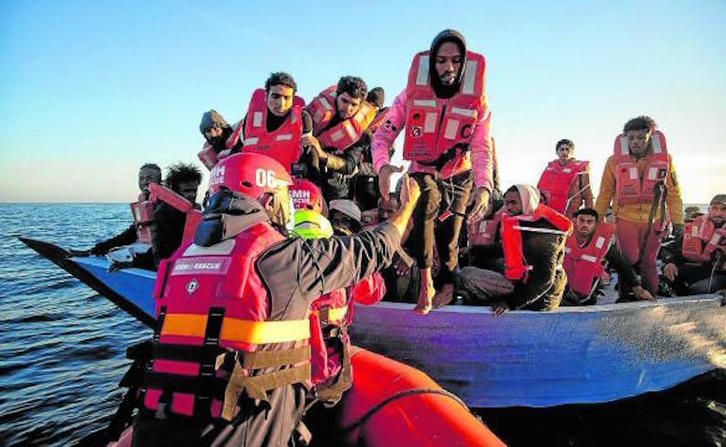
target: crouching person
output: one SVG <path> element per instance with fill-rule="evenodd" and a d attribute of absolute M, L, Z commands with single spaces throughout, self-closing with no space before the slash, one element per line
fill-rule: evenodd
<path fill-rule="evenodd" d="M 271 158 L 258 154 L 237 154 L 222 160 L 210 174 L 211 199 L 193 242 L 184 245 L 168 260 L 161 264 L 155 287 L 156 315 L 159 322 L 152 357 L 152 365 L 146 374 L 142 409 L 134 424 L 134 445 L 231 445 L 240 446 L 287 445 L 302 413 L 311 378 L 310 325 L 308 315 L 312 302 L 321 296 L 359 281 L 387 265 L 396 249 L 419 194 L 416 183 L 407 179 L 403 189 L 401 210 L 388 222 L 353 236 L 305 241 L 299 238 L 286 238 L 284 229 L 290 222 L 292 208 L 287 188 L 292 182 L 286 168 Z"/>
<path fill-rule="evenodd" d="M 504 213 L 500 216 L 498 243 L 491 245 L 475 246 L 471 247 L 472 266 L 463 268 L 457 283 L 460 290 L 484 304 L 491 304 L 496 317 L 512 309 L 537 310 L 554 310 L 559 307 L 566 282 L 563 264 L 566 237 L 572 230 L 572 223 L 563 215 L 540 203 L 537 189 L 529 185 L 516 185 L 507 190 L 504 196 Z M 478 268 L 480 260 L 503 257 L 504 265 L 503 277 L 493 272 Z"/>
<path fill-rule="evenodd" d="M 596 304 L 599 293 L 601 276 L 604 271 L 604 262 L 613 267 L 618 274 L 620 301 L 643 300 L 653 300 L 653 296 L 646 290 L 642 286 L 639 278 L 630 264 L 614 243 L 614 230 L 612 225 L 599 221 L 598 212 L 591 208 L 583 208 L 573 212 L 575 231 L 568 238 L 566 244 L 564 266 L 568 282 L 563 297 L 563 305 L 581 305 Z"/>

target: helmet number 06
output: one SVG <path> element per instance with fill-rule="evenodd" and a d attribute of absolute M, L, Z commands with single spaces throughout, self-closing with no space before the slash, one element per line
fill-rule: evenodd
<path fill-rule="evenodd" d="M 271 188 L 275 188 L 277 184 L 275 175 L 274 171 L 262 169 L 257 169 L 255 174 L 257 186 Z"/>

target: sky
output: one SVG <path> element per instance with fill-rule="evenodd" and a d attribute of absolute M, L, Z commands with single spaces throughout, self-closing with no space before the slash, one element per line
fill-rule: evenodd
<path fill-rule="evenodd" d="M 202 112 L 214 107 L 232 123 L 244 117 L 251 93 L 274 71 L 287 71 L 295 77 L 301 95 L 308 101 L 343 75 L 360 75 L 371 87 L 384 86 L 387 105 L 404 88 L 413 53 L 428 48 L 433 37 L 444 28 L 454 28 L 464 33 L 469 48 L 487 57 L 487 92 L 492 112 L 492 134 L 496 138 L 503 188 L 515 183 L 536 183 L 547 162 L 555 158 L 555 142 L 566 137 L 575 141 L 575 157 L 590 161 L 595 194 L 614 139 L 628 119 L 645 113 L 655 119 L 667 139 L 686 203 L 702 203 L 718 192 L 726 192 L 726 5 L 725 1 L 553 2 L 422 1 L 410 2 L 212 2 L 156 1 L 152 2 L 26 1 L 0 0 L 0 202 L 18 201 L 129 202 L 137 196 L 136 176 L 141 163 L 156 162 L 164 168 L 175 161 L 196 162 L 203 140 L 198 128 Z"/>

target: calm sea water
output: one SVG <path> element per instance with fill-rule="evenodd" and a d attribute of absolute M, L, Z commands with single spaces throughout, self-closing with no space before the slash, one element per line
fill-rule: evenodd
<path fill-rule="evenodd" d="M 120 401 L 123 392 L 116 385 L 126 370 L 125 348 L 152 335 L 148 329 L 48 261 L 41 258 L 16 239 L 22 236 L 53 242 L 65 247 L 87 248 L 98 240 L 114 235 L 129 225 L 129 206 L 122 204 L 0 204 L 0 360 L 0 445 L 73 445 L 91 433 L 104 428 Z M 726 445 L 726 371 L 717 371 L 666 392 L 606 405 L 565 407 L 552 409 L 511 409 L 479 411 L 486 423 L 502 439 L 512 445 Z"/>

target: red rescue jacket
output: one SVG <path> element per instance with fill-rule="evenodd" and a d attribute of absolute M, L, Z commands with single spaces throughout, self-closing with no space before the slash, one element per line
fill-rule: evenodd
<path fill-rule="evenodd" d="M 589 296 L 594 281 L 601 276 L 604 270 L 603 261 L 613 242 L 614 229 L 610 224 L 598 222 L 595 233 L 590 241 L 585 247 L 580 247 L 575 234 L 571 234 L 566 241 L 565 256 L 563 264 L 570 288 L 581 297 Z"/>
<path fill-rule="evenodd" d="M 429 50 L 415 54 L 408 76 L 405 131 L 403 157 L 407 160 L 414 160 L 422 163 L 437 162 L 445 152 L 459 148 L 467 151 L 476 124 L 486 110 L 485 83 L 485 59 L 483 55 L 468 51 L 459 93 L 448 99 L 441 99 L 436 96 L 429 78 L 429 67 L 430 59 Z M 460 151 L 456 156 L 462 156 Z"/>
<path fill-rule="evenodd" d="M 537 187 L 544 196 L 546 200 L 547 205 L 559 212 L 565 214 L 571 201 L 580 195 L 581 191 L 571 197 L 570 192 L 574 182 L 581 175 L 587 172 L 589 162 L 574 160 L 563 166 L 557 159 L 548 164 L 541 176 L 539 181 Z"/>
<path fill-rule="evenodd" d="M 330 86 L 313 99 L 307 108 L 312 118 L 313 124 L 313 133 L 317 138 L 323 148 L 332 147 L 336 149 L 336 153 L 340 154 L 360 139 L 376 116 L 376 108 L 366 101 L 362 100 L 358 111 L 352 117 L 339 123 L 331 128 L 326 128 L 337 113 L 336 102 L 336 86 Z"/>
<path fill-rule="evenodd" d="M 682 247 L 682 253 L 685 258 L 691 261 L 701 263 L 710 261 L 713 253 L 718 249 L 726 250 L 726 224 L 717 229 L 712 220 L 706 214 L 698 217 L 692 222 L 685 223 Z"/>
<path fill-rule="evenodd" d="M 647 156 L 647 166 L 641 179 L 637 161 L 630 153 L 627 137 L 623 134 L 616 137 L 614 145 L 614 157 L 616 173 L 616 198 L 618 206 L 640 203 L 652 203 L 655 187 L 660 182 L 665 183 L 669 170 L 669 162 L 665 137 L 660 131 L 654 130 L 651 137 L 651 145 L 652 149 Z"/>
<path fill-rule="evenodd" d="M 145 409 L 161 417 L 170 414 L 231 420 L 236 415 L 238 399 L 244 394 L 253 399 L 266 400 L 268 390 L 296 383 L 310 383 L 310 324 L 305 309 L 286 310 L 275 322 L 268 319 L 276 308 L 255 268 L 256 261 L 265 250 L 284 239 L 268 222 L 258 222 L 235 236 L 210 247 L 199 247 L 193 244 L 185 244 L 169 259 L 161 262 L 154 291 L 159 328 L 155 335 L 151 369 L 145 374 L 143 404 Z M 300 319 L 285 319 L 298 314 Z"/>

